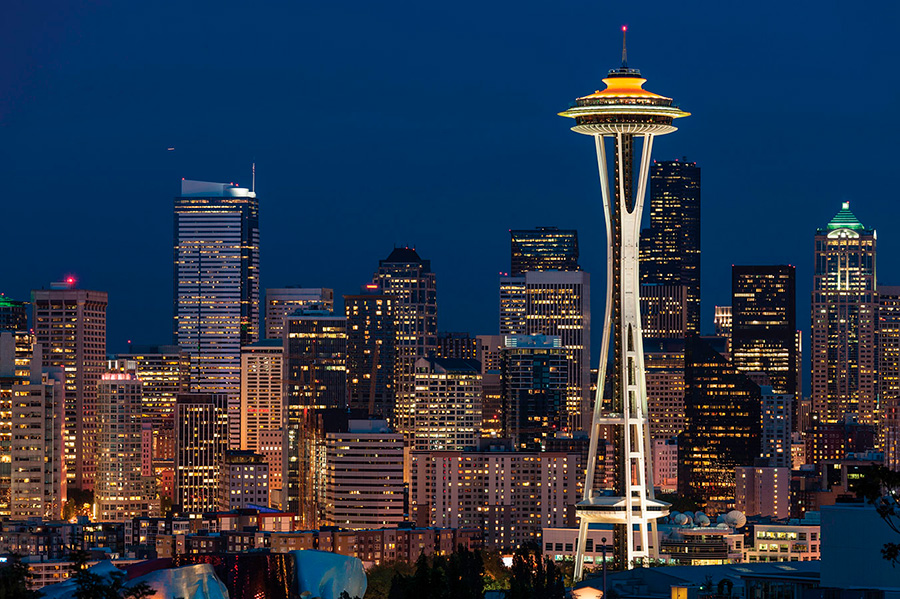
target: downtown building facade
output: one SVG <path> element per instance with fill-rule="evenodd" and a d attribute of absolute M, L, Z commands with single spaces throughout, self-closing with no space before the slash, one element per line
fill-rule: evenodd
<path fill-rule="evenodd" d="M 691 333 L 700 334 L 700 245 L 701 171 L 695 162 L 684 161 L 654 161 L 650 166 L 650 226 L 641 232 L 640 246 L 641 313 L 644 338 L 682 338 Z"/>
<path fill-rule="evenodd" d="M 580 500 L 579 471 L 584 468 L 579 454 L 555 452 L 499 451 L 494 448 L 483 451 L 441 451 L 412 453 L 412 480 L 410 490 L 411 519 L 419 526 L 450 528 L 474 528 L 481 531 L 485 548 L 512 550 L 527 542 L 539 540 L 541 529 L 551 527 L 570 527 L 575 525 L 575 503 Z"/>
<path fill-rule="evenodd" d="M 175 406 L 176 446 L 174 487 L 175 493 L 175 502 L 184 512 L 197 513 L 216 510 L 219 504 L 220 486 L 220 472 L 228 442 L 228 400 L 225 394 L 201 394 L 190 393 L 178 395 Z"/>
<path fill-rule="evenodd" d="M 347 354 L 348 350 L 347 319 L 333 314 L 326 310 L 301 310 L 285 319 L 284 341 L 285 355 L 285 427 L 281 506 L 288 511 L 300 514 L 307 526 L 314 525 L 319 513 L 312 508 L 317 505 L 312 493 L 321 487 L 317 482 L 316 473 L 320 468 L 319 440 L 325 434 L 320 421 L 321 413 L 335 411 L 347 412 Z"/>
<path fill-rule="evenodd" d="M 3 331 L 0 335 L 0 400 L 4 412 L 8 411 L 8 429 L 4 426 L 2 442 L 5 464 L 0 464 L 0 509 L 3 516 L 21 520 L 35 519 L 60 520 L 67 495 L 64 443 L 65 395 L 65 372 L 59 368 L 43 369 L 42 347 L 34 342 L 34 336 L 28 333 Z"/>
<path fill-rule="evenodd" d="M 895 471 L 900 470 L 900 287 L 878 286 L 878 389 L 881 405 L 880 447 L 884 454 L 885 466 Z"/>
<path fill-rule="evenodd" d="M 223 457 L 219 475 L 219 495 L 218 508 L 222 511 L 227 511 L 251 508 L 267 508 L 269 504 L 269 477 L 270 467 L 264 455 L 246 450 L 225 450 Z"/>
<path fill-rule="evenodd" d="M 50 289 L 32 290 L 34 342 L 42 346 L 43 369 L 60 368 L 65 372 L 65 397 L 66 404 L 64 428 L 67 481 L 70 486 L 87 491 L 93 490 L 96 471 L 96 444 L 97 422 L 96 415 L 97 385 L 106 367 L 106 314 L 108 299 L 106 292 L 77 289 L 72 278 L 64 282 L 52 284 Z"/>
<path fill-rule="evenodd" d="M 436 280 L 429 260 L 423 260 L 413 248 L 403 247 L 394 249 L 386 259 L 379 261 L 379 266 L 373 277 L 373 283 L 379 286 L 383 294 L 393 298 L 397 327 L 396 398 L 391 425 L 410 441 L 415 423 L 416 383 L 416 361 L 435 351 L 437 343 L 437 303 Z"/>
<path fill-rule="evenodd" d="M 841 209 L 825 228 L 818 229 L 815 236 L 815 270 L 812 295 L 811 359 L 812 363 L 812 408 L 817 422 L 825 424 L 842 423 L 848 414 L 855 415 L 860 424 L 878 426 L 876 316 L 878 306 L 876 282 L 876 233 L 862 224 L 850 210 L 848 202 L 844 202 Z"/>
<path fill-rule="evenodd" d="M 240 450 L 259 451 L 261 444 L 260 439 L 265 431 L 277 431 L 280 435 L 284 427 L 283 397 L 284 393 L 284 360 L 283 341 L 279 339 L 266 339 L 243 347 L 241 354 L 241 403 L 240 416 L 241 420 L 240 443 Z"/>
<path fill-rule="evenodd" d="M 566 428 L 565 404 L 568 376 L 568 362 L 559 337 L 540 335 L 510 335 L 504 337 L 504 346 L 501 351 L 502 408 L 504 437 L 512 439 L 514 448 L 518 450 L 539 451 L 545 448 L 547 439 Z"/>
<path fill-rule="evenodd" d="M 124 522 L 136 517 L 146 517 L 158 515 L 158 506 L 151 505 L 155 502 L 155 482 L 151 477 L 144 478 L 143 452 L 145 439 L 142 418 L 142 382 L 137 376 L 134 362 L 118 360 L 109 362 L 107 372 L 102 375 L 98 387 L 97 417 L 98 421 L 97 446 L 98 450 L 97 473 L 94 495 L 95 520 L 106 522 Z"/>
<path fill-rule="evenodd" d="M 789 413 L 794 430 L 799 426 L 798 402 L 800 361 L 796 323 L 795 268 L 789 265 L 759 266 L 736 266 L 732 266 L 732 314 L 730 342 L 731 358 L 736 369 L 755 379 L 759 384 L 771 386 L 773 394 L 787 397 Z M 785 466 L 786 462 L 777 465 Z"/>
<path fill-rule="evenodd" d="M 762 423 L 760 387 L 736 369 L 704 339 L 695 335 L 686 339 L 685 358 L 685 429 L 679 437 L 678 493 L 696 501 L 707 511 L 726 512 L 734 508 L 735 494 L 735 469 L 740 466 L 753 466 L 760 452 Z"/>
<path fill-rule="evenodd" d="M 510 230 L 511 267 L 510 276 L 519 277 L 530 271 L 576 271 L 581 269 L 578 263 L 579 255 L 578 235 L 576 230 L 561 230 L 556 227 L 539 227 L 528 230 Z"/>
<path fill-rule="evenodd" d="M 369 529 L 397 525 L 405 520 L 405 489 L 403 473 L 404 461 L 404 435 L 390 431 L 386 420 L 351 420 L 345 430 L 325 433 L 325 501 L 323 525 L 354 529 Z"/>
<path fill-rule="evenodd" d="M 259 248 L 259 204 L 255 192 L 232 184 L 182 180 L 181 193 L 174 201 L 174 335 L 176 342 L 190 358 L 189 385 L 191 393 L 224 394 L 227 400 L 228 444 L 233 447 L 240 446 L 240 388 L 241 348 L 259 339 Z"/>
<path fill-rule="evenodd" d="M 428 357 L 419 359 L 416 363 L 415 384 L 415 408 L 413 424 L 413 446 L 420 451 L 444 450 L 457 451 L 475 447 L 481 435 L 482 407 L 482 384 L 481 365 L 477 360 Z"/>
<path fill-rule="evenodd" d="M 128 353 L 117 354 L 117 359 L 134 363 L 135 374 L 142 383 L 142 422 L 152 425 L 152 456 L 155 463 L 167 463 L 169 468 L 174 458 L 174 407 L 177 394 L 189 392 L 190 356 L 177 345 L 129 345 Z"/>
<path fill-rule="evenodd" d="M 267 288 L 265 294 L 264 329 L 265 339 L 279 339 L 283 338 L 284 319 L 300 309 L 315 309 L 333 311 L 334 307 L 334 289 L 322 288 L 285 287 L 287 288 Z"/>
<path fill-rule="evenodd" d="M 395 297 L 383 293 L 377 283 L 371 283 L 362 287 L 359 294 L 344 296 L 345 315 L 347 320 L 347 372 L 348 402 L 351 409 L 364 409 L 373 418 L 392 420 L 396 400 L 397 380 L 397 356 L 399 336 Z"/>
<path fill-rule="evenodd" d="M 585 426 L 584 415 L 589 414 L 592 406 L 590 387 L 590 277 L 588 273 L 580 271 L 530 271 L 519 277 L 500 277 L 500 321 L 501 335 L 534 335 L 559 336 L 567 361 L 567 386 L 565 404 L 565 427 L 570 430 L 579 430 Z"/>

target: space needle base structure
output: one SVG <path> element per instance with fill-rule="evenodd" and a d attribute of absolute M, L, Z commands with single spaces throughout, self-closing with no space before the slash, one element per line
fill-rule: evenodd
<path fill-rule="evenodd" d="M 605 79 L 606 89 L 577 99 L 575 105 L 559 114 L 576 120 L 572 131 L 594 137 L 598 164 L 607 237 L 607 291 L 598 381 L 592 420 L 584 497 L 576 506 L 576 516 L 580 519 L 574 580 L 582 579 L 588 526 L 592 523 L 614 524 L 614 557 L 620 567 L 630 568 L 647 564 L 658 556 L 656 520 L 667 515 L 670 505 L 654 498 L 647 397 L 640 317 L 639 238 L 654 137 L 674 132 L 673 119 L 690 115 L 674 105 L 672 99 L 643 90 L 645 80 L 637 69 L 628 68 L 623 26 L 623 55 L 621 68 L 611 70 Z M 597 489 L 595 477 L 598 443 L 602 429 L 612 433 L 616 470 L 612 489 Z M 607 398 L 605 393 L 610 342 L 613 350 L 612 370 L 609 374 L 611 393 Z M 612 147 L 613 163 L 610 169 L 607 152 L 607 145 Z"/>

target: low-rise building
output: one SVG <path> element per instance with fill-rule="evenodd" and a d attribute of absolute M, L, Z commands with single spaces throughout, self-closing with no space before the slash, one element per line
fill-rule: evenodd
<path fill-rule="evenodd" d="M 792 519 L 779 522 L 773 521 L 753 523 L 749 526 L 744 549 L 744 561 L 750 563 L 771 562 L 807 561 L 820 559 L 820 527 L 818 512 L 808 512 L 803 520 Z"/>

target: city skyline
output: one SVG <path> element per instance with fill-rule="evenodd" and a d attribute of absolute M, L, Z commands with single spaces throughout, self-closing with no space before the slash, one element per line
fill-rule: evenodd
<path fill-rule="evenodd" d="M 307 36 L 285 57 L 279 53 L 288 38 L 274 22 L 291 22 L 290 14 L 222 12 L 209 17 L 224 27 L 248 17 L 251 31 L 274 30 L 256 49 L 213 53 L 201 47 L 206 37 L 175 22 L 162 29 L 190 42 L 187 60 L 159 39 L 141 48 L 113 23 L 127 15 L 152 25 L 161 18 L 114 8 L 68 12 L 70 26 L 83 35 L 65 35 L 59 23 L 36 24 L 36 15 L 22 14 L 22 28 L 9 34 L 9 44 L 37 49 L 33 55 L 9 53 L 0 72 L 10 92 L 0 114 L 8 141 L 1 150 L 12 195 L 29 199 L 8 207 L 14 222 L 31 222 L 48 208 L 59 216 L 47 221 L 49 246 L 10 264 L 2 291 L 14 299 L 27 299 L 29 290 L 72 272 L 82 287 L 110 292 L 109 349 L 120 352 L 128 342 L 168 344 L 170 272 L 163 263 L 171 250 L 168 205 L 182 177 L 250 184 L 250 164 L 255 160 L 262 207 L 261 289 L 294 284 L 351 293 L 368 280 L 372 265 L 395 245 L 415 245 L 443 281 L 439 329 L 490 333 L 497 309 L 493 299 L 497 271 L 507 270 L 508 229 L 554 226 L 583 229 L 578 213 L 601 219 L 593 200 L 596 177 L 584 155 L 583 140 L 565 137 L 551 117 L 569 102 L 561 90 L 591 87 L 618 52 L 618 39 L 597 32 L 629 23 L 632 61 L 698 114 L 677 139 L 661 140 L 655 155 L 661 161 L 685 156 L 704 168 L 703 330 L 710 330 L 713 305 L 727 303 L 730 264 L 792 264 L 797 267 L 798 297 L 809 297 L 812 275 L 811 244 L 804 232 L 827 221 L 845 199 L 863 222 L 891 222 L 900 211 L 881 193 L 880 162 L 847 154 L 836 167 L 818 151 L 825 144 L 818 113 L 805 120 L 805 92 L 831 83 L 851 71 L 893 89 L 881 23 L 870 24 L 868 32 L 846 31 L 839 15 L 826 10 L 810 16 L 791 6 L 769 16 L 759 13 L 728 36 L 719 31 L 719 9 L 690 8 L 672 22 L 612 9 L 590 26 L 553 14 L 545 29 L 567 32 L 531 47 L 515 33 L 536 18 L 534 7 L 526 7 L 509 26 L 500 26 L 500 5 L 461 29 L 475 38 L 462 49 L 441 31 L 432 44 L 434 6 L 399 22 L 410 25 L 398 41 L 373 36 L 356 13 L 336 40 L 359 37 L 336 53 L 329 8 L 305 16 Z M 435 153 L 420 152 L 428 142 L 413 125 L 423 116 L 398 99 L 414 93 L 439 96 L 449 88 L 461 90 L 440 104 L 449 119 Z M 507 98 L 511 88 L 524 94 L 523 102 L 510 104 L 511 118 L 534 124 L 524 136 L 482 115 L 483 107 Z M 322 113 L 325 105 L 365 87 L 374 112 L 338 119 Z M 180 101 L 221 81 L 254 81 L 259 88 L 250 96 L 206 94 L 205 116 L 194 101 Z M 603 237 L 582 230 L 580 241 L 585 272 L 603 271 Z M 103 128 L 124 115 L 122 106 L 138 107 L 150 120 L 121 138 Z M 369 165 L 345 152 L 348 142 L 381 140 L 388 129 L 391 141 L 380 141 Z M 421 201 L 455 208 L 425 234 L 430 219 L 416 208 Z M 886 154 L 869 127 L 859 127 L 852 140 L 871 144 L 869 156 Z M 791 121 L 792 143 L 773 144 L 767 132 Z M 887 285 L 900 281 L 900 266 L 884 260 L 879 275 Z M 743 227 L 731 221 L 751 204 L 764 216 Z M 884 255 L 895 255 L 900 243 L 884 230 L 880 244 Z M 338 216 L 352 245 L 325 233 Z M 860 49 L 865 61 L 829 43 L 837 37 Z M 744 125 L 727 144 L 718 133 L 735 120 Z M 452 244 L 458 230 L 468 230 L 480 244 Z M 808 336 L 808 312 L 800 301 L 797 326 Z M 402 53 L 405 43 L 423 41 L 419 58 Z M 121 46 L 121 56 L 97 56 L 97 47 Z M 156 109 L 152 104 L 166 88 L 180 90 Z M 126 312 L 133 308 L 147 315 L 140 323 L 127 323 Z M 24 230 L 11 232 L 13 247 L 24 247 Z M 48 254 L 70 244 L 65 263 Z M 833 119 L 849 118 L 849 108 L 834 106 Z M 763 70 L 770 85 L 749 84 Z M 150 235 L 134 236 L 131 228 L 137 221 Z M 804 27 L 783 26 L 802 13 Z M 69 98 L 71 109 L 58 111 L 59 98 Z M 779 239 L 779 244 L 754 244 L 760 238 Z M 359 61 L 363 46 L 376 56 Z M 375 22 L 396 16 L 390 7 Z M 466 176 L 445 177 L 446 168 Z M 291 257 L 308 256 L 300 266 Z"/>

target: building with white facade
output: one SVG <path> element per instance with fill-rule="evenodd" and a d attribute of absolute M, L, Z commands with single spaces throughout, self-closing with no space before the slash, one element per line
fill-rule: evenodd
<path fill-rule="evenodd" d="M 259 339 L 259 203 L 254 191 L 232 184 L 182 180 L 181 195 L 174 199 L 175 246 L 174 251 L 174 330 L 176 342 L 190 357 L 190 393 L 222 394 L 226 396 L 229 422 L 228 445 L 236 449 L 240 443 L 240 389 L 241 347 Z"/>
<path fill-rule="evenodd" d="M 480 365 L 476 360 L 439 358 L 420 358 L 416 363 L 415 384 L 415 406 L 413 422 L 413 441 L 415 449 L 421 451 L 460 450 L 475 447 L 480 436 L 482 413 L 482 378 Z"/>
<path fill-rule="evenodd" d="M 389 430 L 386 420 L 350 420 L 346 431 L 325 433 L 325 466 L 326 470 L 325 493 L 324 525 L 353 529 L 374 528 L 398 524 L 404 521 L 404 500 L 405 490 L 403 477 L 404 451 L 403 435 Z"/>

